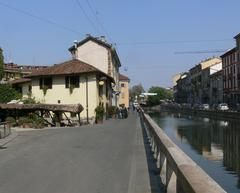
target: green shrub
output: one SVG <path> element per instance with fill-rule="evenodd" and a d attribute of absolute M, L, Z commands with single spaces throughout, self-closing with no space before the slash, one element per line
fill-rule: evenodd
<path fill-rule="evenodd" d="M 36 98 L 23 98 L 22 101 L 24 104 L 37 104 L 36 100 L 34 99 Z"/>
<path fill-rule="evenodd" d="M 43 128 L 44 126 L 44 122 L 41 118 L 37 118 L 39 119 L 34 120 L 33 124 L 34 128 Z"/>
<path fill-rule="evenodd" d="M 16 123 L 16 120 L 12 117 L 6 117 L 5 121 L 11 123 Z"/>
<path fill-rule="evenodd" d="M 117 107 L 115 106 L 110 106 L 108 109 L 108 113 L 110 116 L 118 114 L 117 113 Z"/>
<path fill-rule="evenodd" d="M 26 124 L 33 123 L 33 120 L 31 118 L 27 117 L 20 117 L 18 120 L 18 124 L 21 125 Z"/>
<path fill-rule="evenodd" d="M 25 126 L 23 125 L 28 125 L 30 127 L 39 128 L 43 128 L 44 126 L 44 121 L 36 115 L 31 113 L 27 116 L 24 116 L 19 118 L 18 123 L 20 125 Z"/>
<path fill-rule="evenodd" d="M 104 114 L 104 107 L 101 105 L 100 105 L 95 108 L 96 118 L 98 120 L 103 120 Z"/>
<path fill-rule="evenodd" d="M 11 87 L 10 85 L 6 84 L 0 84 L 0 103 L 6 103 L 12 100 L 19 99 L 21 98 L 21 94 Z"/>

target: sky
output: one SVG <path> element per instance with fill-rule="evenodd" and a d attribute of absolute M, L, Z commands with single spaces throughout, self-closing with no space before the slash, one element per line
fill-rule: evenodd
<path fill-rule="evenodd" d="M 235 44 L 233 37 L 240 33 L 239 16 L 240 0 L 204 0 L 199 1 L 187 0 L 130 0 L 123 0 L 119 1 L 109 0 L 43 0 L 39 1 L 27 0 L 0 0 L 0 46 L 4 51 L 5 62 L 12 62 L 23 65 L 51 65 L 62 62 L 71 58 L 68 48 L 73 45 L 74 40 L 80 40 L 84 39 L 86 34 L 90 34 L 94 36 L 99 36 L 104 35 L 109 42 L 115 45 L 122 64 L 120 71 L 131 79 L 131 85 L 142 84 L 146 90 L 153 86 L 172 87 L 172 78 L 174 74 L 186 71 L 201 61 L 210 57 L 222 55 L 219 53 L 212 52 L 203 54 L 178 54 L 175 52 L 190 52 L 208 50 L 227 50 L 233 48 Z"/>

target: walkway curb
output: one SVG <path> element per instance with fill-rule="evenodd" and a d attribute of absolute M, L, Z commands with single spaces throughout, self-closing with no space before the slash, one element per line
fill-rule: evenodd
<path fill-rule="evenodd" d="M 5 138 L 1 139 L 0 140 L 0 148 L 3 147 L 10 142 L 15 139 L 18 135 L 19 134 L 15 131 L 13 131 L 12 134 Z"/>
<path fill-rule="evenodd" d="M 142 129 L 140 124 L 140 120 L 138 116 L 136 119 L 136 132 L 135 132 L 133 148 L 131 163 L 131 169 L 130 176 L 129 180 L 128 193 L 151 193 L 151 188 L 149 176 L 147 159 L 144 145 Z"/>

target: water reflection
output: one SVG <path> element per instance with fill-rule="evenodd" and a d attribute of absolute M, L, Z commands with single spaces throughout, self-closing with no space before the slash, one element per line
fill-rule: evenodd
<path fill-rule="evenodd" d="M 217 163 L 221 163 L 223 167 L 219 168 L 225 171 L 226 176 L 216 176 L 216 178 L 226 178 L 230 175 L 237 177 L 237 182 L 235 182 L 235 188 L 239 188 L 237 191 L 230 191 L 233 192 L 239 192 L 240 187 L 240 122 L 232 120 L 216 120 L 207 118 L 197 117 L 189 115 L 184 115 L 177 113 L 172 114 L 168 113 L 161 113 L 155 114 L 151 114 L 152 117 L 169 136 L 171 138 L 178 142 L 183 143 L 189 145 L 194 152 L 202 156 L 202 157 L 210 162 Z M 225 185 L 226 187 L 230 184 L 222 184 L 223 188 Z"/>

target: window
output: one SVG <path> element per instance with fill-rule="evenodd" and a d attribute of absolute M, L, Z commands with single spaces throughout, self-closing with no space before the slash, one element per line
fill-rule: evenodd
<path fill-rule="evenodd" d="M 73 88 L 79 88 L 79 81 L 80 83 L 79 78 L 81 77 L 77 76 L 66 76 L 65 79 L 65 88 L 70 88 L 71 85 Z"/>
<path fill-rule="evenodd" d="M 45 78 L 40 78 L 39 85 L 41 90 L 42 89 L 44 88 L 44 87 L 48 89 L 52 89 L 52 78 L 51 77 L 47 77 Z"/>
<path fill-rule="evenodd" d="M 121 83 L 121 87 L 125 87 L 125 84 L 123 83 Z"/>
<path fill-rule="evenodd" d="M 123 93 L 121 93 L 121 98 L 124 99 L 125 98 L 125 94 Z"/>

